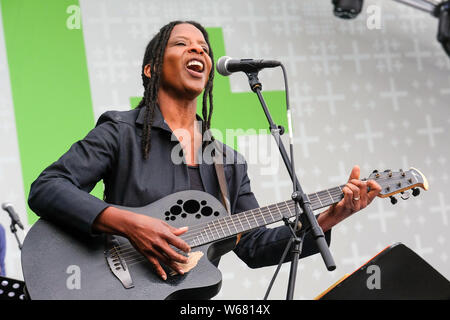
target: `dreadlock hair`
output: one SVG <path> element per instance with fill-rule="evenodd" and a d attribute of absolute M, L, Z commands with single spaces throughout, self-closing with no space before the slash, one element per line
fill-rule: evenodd
<path fill-rule="evenodd" d="M 144 89 L 145 87 L 144 96 L 136 108 L 146 108 L 141 147 L 144 159 L 148 159 L 149 153 L 151 146 L 151 131 L 154 115 L 154 111 L 157 106 L 158 93 L 160 85 L 164 55 L 168 40 L 173 29 L 177 24 L 187 23 L 192 25 L 201 31 L 205 40 L 208 45 L 209 49 L 208 53 L 212 62 L 212 66 L 207 83 L 203 92 L 202 105 L 202 115 L 203 119 L 202 126 L 202 135 L 210 128 L 211 119 L 213 108 L 213 99 L 212 95 L 214 72 L 214 62 L 212 50 L 210 45 L 207 31 L 198 23 L 194 21 L 172 21 L 161 28 L 157 34 L 151 39 L 146 48 L 142 66 L 142 73 L 141 73 Z M 144 73 L 144 69 L 146 65 L 151 65 L 151 76 L 149 79 Z"/>

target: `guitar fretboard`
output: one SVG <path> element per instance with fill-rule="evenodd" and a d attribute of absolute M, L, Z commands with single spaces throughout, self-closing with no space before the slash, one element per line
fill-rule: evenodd
<path fill-rule="evenodd" d="M 276 203 L 268 206 L 257 208 L 217 219 L 204 224 L 192 227 L 187 233 L 181 236 L 191 247 L 195 247 L 231 237 L 243 232 L 245 232 L 263 226 L 278 222 L 286 218 L 288 219 L 295 216 L 295 202 L 291 200 Z M 340 201 L 343 195 L 342 189 L 344 185 L 306 195 L 309 201 L 313 210 L 315 210 L 332 205 Z"/>

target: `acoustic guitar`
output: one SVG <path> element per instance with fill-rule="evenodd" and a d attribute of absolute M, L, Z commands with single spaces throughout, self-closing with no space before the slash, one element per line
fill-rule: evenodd
<path fill-rule="evenodd" d="M 220 290 L 222 278 L 221 273 L 210 261 L 233 249 L 236 235 L 260 227 L 295 217 L 295 201 L 289 200 L 235 214 L 229 215 L 219 200 L 207 193 L 194 190 L 189 190 L 172 194 L 146 206 L 137 208 L 117 207 L 163 220 L 176 227 L 189 226 L 189 230 L 180 237 L 188 243 L 191 248 L 188 265 L 190 270 L 183 275 L 171 274 L 165 282 L 154 272 L 151 264 L 130 243 L 126 238 L 120 236 L 102 235 L 91 237 L 83 236 L 47 220 L 39 219 L 28 232 L 23 244 L 22 255 L 22 264 L 24 279 L 29 298 L 34 299 L 134 299 L 208 299 L 214 297 Z M 393 204 L 397 201 L 394 195 L 401 194 L 401 199 L 407 199 L 411 190 L 414 197 L 420 193 L 420 188 L 428 190 L 427 179 L 416 169 L 412 168 L 406 171 L 401 170 L 397 172 L 387 170 L 383 172 L 374 171 L 368 178 L 376 181 L 383 188 L 378 197 L 385 198 L 390 197 Z M 313 211 L 340 202 L 343 196 L 342 185 L 308 195 Z"/>

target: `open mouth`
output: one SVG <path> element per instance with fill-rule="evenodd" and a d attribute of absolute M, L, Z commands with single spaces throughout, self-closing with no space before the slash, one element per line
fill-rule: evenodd
<path fill-rule="evenodd" d="M 191 59 L 193 60 L 189 60 L 186 66 L 189 70 L 200 73 L 203 72 L 204 68 L 204 66 L 203 62 L 200 61 L 195 59 Z"/>

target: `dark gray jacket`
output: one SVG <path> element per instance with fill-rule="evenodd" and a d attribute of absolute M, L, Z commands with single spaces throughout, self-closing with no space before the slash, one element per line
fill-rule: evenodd
<path fill-rule="evenodd" d="M 172 131 L 165 122 L 159 109 L 156 107 L 151 136 L 151 148 L 148 160 L 143 159 L 141 149 L 141 139 L 145 108 L 128 111 L 110 111 L 103 114 L 99 119 L 96 126 L 84 139 L 77 142 L 59 159 L 43 171 L 31 186 L 28 203 L 31 209 L 41 217 L 67 225 L 86 234 L 92 234 L 91 227 L 98 214 L 111 204 L 130 207 L 141 207 L 172 193 L 190 189 L 190 182 L 187 165 L 183 163 L 177 164 L 171 160 L 171 154 L 179 144 L 178 140 L 172 138 Z M 244 235 L 233 251 L 249 266 L 253 268 L 277 264 L 291 235 L 287 226 L 282 226 L 275 228 L 259 228 Z M 250 187 L 250 180 L 247 174 L 247 165 L 241 154 L 226 146 L 226 156 L 233 155 L 233 162 L 226 158 L 224 168 L 228 187 L 232 213 L 237 213 L 259 207 Z M 220 200 L 220 189 L 213 164 L 205 161 L 198 166 L 203 184 L 204 190 Z M 304 242 L 302 258 L 317 252 L 314 240 L 307 235 Z M 104 182 L 105 202 L 89 194 L 99 180 Z M 326 240 L 330 243 L 330 232 L 326 232 Z"/>

